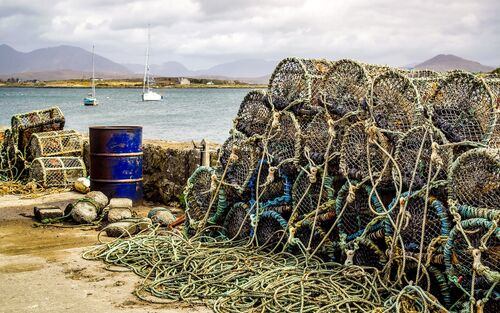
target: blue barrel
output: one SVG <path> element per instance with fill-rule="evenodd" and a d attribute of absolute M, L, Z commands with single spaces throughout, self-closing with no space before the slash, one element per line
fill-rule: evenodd
<path fill-rule="evenodd" d="M 90 172 L 91 190 L 96 191 L 100 191 L 110 198 L 128 198 L 132 200 L 134 204 L 141 204 L 143 197 L 143 172 L 142 127 L 138 126 L 97 126 L 89 128 L 90 150 Z"/>

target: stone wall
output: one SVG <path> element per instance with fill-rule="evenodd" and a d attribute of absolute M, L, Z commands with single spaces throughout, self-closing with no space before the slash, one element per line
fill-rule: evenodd
<path fill-rule="evenodd" d="M 181 143 L 158 140 L 144 140 L 143 147 L 144 156 L 143 161 L 144 194 L 145 200 L 160 202 L 166 204 L 178 200 L 179 195 L 183 192 L 187 180 L 194 171 L 201 163 L 201 155 L 200 150 L 195 148 L 192 143 Z M 217 160 L 217 152 L 218 145 L 214 144 L 209 144 L 211 165 L 215 165 Z M 88 144 L 84 144 L 84 158 L 88 168 L 89 155 Z"/>

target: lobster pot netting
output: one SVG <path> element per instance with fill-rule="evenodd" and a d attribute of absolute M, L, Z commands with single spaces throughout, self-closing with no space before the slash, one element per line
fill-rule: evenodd
<path fill-rule="evenodd" d="M 310 160 L 314 164 L 310 164 L 311 166 L 322 165 L 327 161 L 332 161 L 335 155 L 338 155 L 340 150 L 342 137 L 345 131 L 345 127 L 344 124 L 337 123 L 326 114 L 320 111 L 313 119 L 302 134 L 303 154 L 303 160 L 300 164 L 308 164 Z M 338 164 L 338 157 L 335 157 L 335 162 L 329 163 L 335 167 L 329 169 L 330 172 L 338 174 L 339 173 Z M 329 143 L 330 143 L 329 151 L 327 151 Z"/>
<path fill-rule="evenodd" d="M 81 156 L 83 148 L 83 142 L 81 134 L 74 130 L 62 130 L 60 131 L 56 131 L 37 133 L 32 134 L 29 146 L 28 154 L 29 158 L 34 159 L 39 157 L 60 156 Z"/>
<path fill-rule="evenodd" d="M 417 91 L 415 87 L 408 77 L 393 71 L 390 71 L 375 78 L 372 87 L 370 101 L 370 107 L 371 115 L 377 127 L 390 132 L 390 137 L 394 142 L 397 141 L 393 133 L 398 134 L 402 134 L 406 132 L 411 128 L 423 124 L 423 110 L 421 106 Z"/>
<path fill-rule="evenodd" d="M 186 212 L 189 222 L 192 224 L 203 220 L 212 201 L 211 213 L 209 213 L 209 217 L 213 215 L 217 208 L 217 199 L 215 199 L 215 190 L 216 186 L 213 179 L 214 172 L 213 168 L 202 166 L 197 168 L 188 180 L 185 192 Z"/>
<path fill-rule="evenodd" d="M 73 185 L 76 180 L 81 177 L 87 177 L 85 165 L 82 158 L 76 157 L 41 157 L 32 161 L 30 169 L 30 179 L 35 181 L 44 187 L 67 187 Z"/>
<path fill-rule="evenodd" d="M 451 226 L 449 217 L 447 211 L 442 202 L 431 196 L 426 202 L 425 195 L 421 192 L 416 192 L 411 194 L 404 192 L 399 199 L 395 198 L 389 206 L 391 211 L 390 215 L 393 223 L 388 219 L 384 220 L 386 236 L 391 236 L 395 233 L 394 226 L 399 228 L 398 234 L 403 242 L 405 250 L 411 252 L 420 252 L 420 244 L 423 235 L 423 252 L 426 253 L 428 248 L 434 240 L 441 236 L 448 236 Z M 424 208 L 427 204 L 427 209 Z"/>
<path fill-rule="evenodd" d="M 430 265 L 425 267 L 425 275 L 423 270 L 421 269 L 419 278 L 416 284 L 428 292 L 439 300 L 439 302 L 447 307 L 449 307 L 451 303 L 451 298 L 450 289 L 446 275 L 443 266 Z M 416 273 L 417 275 L 417 262 L 413 260 L 407 260 L 405 266 L 405 279 L 408 283 L 411 281 L 415 283 L 417 280 Z"/>
<path fill-rule="evenodd" d="M 387 261 L 387 259 L 384 253 L 375 242 L 368 238 L 362 238 L 356 242 L 357 247 L 354 247 L 353 241 L 346 244 L 346 251 L 353 250 L 352 261 L 353 265 L 373 267 L 381 270 Z M 343 258 L 346 259 L 347 257 L 344 252 Z"/>
<path fill-rule="evenodd" d="M 450 281 L 470 292 L 471 284 L 474 284 L 475 289 L 480 289 L 487 290 L 496 283 L 494 276 L 498 277 L 500 269 L 500 236 L 500 228 L 492 221 L 482 218 L 474 218 L 460 221 L 461 230 L 456 226 L 451 230 L 444 251 L 444 260 Z M 475 259 L 477 268 L 475 281 L 472 280 Z M 499 287 L 496 285 L 496 293 L 500 292 Z"/>
<path fill-rule="evenodd" d="M 30 138 L 33 133 L 62 130 L 65 123 L 65 118 L 59 107 L 52 107 L 46 109 L 15 115 L 11 118 L 11 125 L 13 132 L 18 134 L 17 143 L 17 147 L 23 152 L 29 142 Z"/>
<path fill-rule="evenodd" d="M 368 131 L 365 122 L 361 121 L 354 124 L 347 129 L 343 137 L 340 152 L 340 170 L 343 176 L 350 179 L 360 180 L 370 177 L 370 171 L 374 177 L 379 177 L 383 181 L 387 181 L 390 177 L 390 168 L 387 164 L 387 157 L 380 148 L 373 143 L 369 141 Z M 377 133 L 377 140 L 386 151 L 391 151 L 389 144 L 382 133 Z"/>
<path fill-rule="evenodd" d="M 428 77 L 422 78 L 418 77 L 420 78 L 411 78 L 412 83 L 413 83 L 417 90 L 418 91 L 421 103 L 425 105 L 425 104 L 429 102 L 432 96 L 433 96 L 437 89 L 437 87 L 442 79 L 443 78 L 437 77 Z"/>
<path fill-rule="evenodd" d="M 466 152 L 456 159 L 450 168 L 448 189 L 450 204 L 454 203 L 460 205 L 465 205 L 470 207 L 500 210 L 500 149 L 488 149 L 478 148 Z"/>
<path fill-rule="evenodd" d="M 272 113 L 271 109 L 267 103 L 267 96 L 265 91 L 259 90 L 253 90 L 247 94 L 241 104 L 236 118 L 235 119 L 235 129 L 248 137 L 251 137 L 255 135 L 264 136 L 269 126 L 272 117 Z"/>
<path fill-rule="evenodd" d="M 336 214 L 338 218 L 338 226 L 340 237 L 342 242 L 349 242 L 363 235 L 363 233 L 369 234 L 379 230 L 382 226 L 382 222 L 372 222 L 376 216 L 375 212 L 382 213 L 382 206 L 377 197 L 375 192 L 371 193 L 372 188 L 369 184 L 357 185 L 353 185 L 347 181 L 338 191 L 335 204 Z M 358 182 L 353 181 L 354 184 Z"/>
<path fill-rule="evenodd" d="M 289 112 L 280 112 L 275 115 L 269 137 L 265 140 L 264 144 L 266 145 L 266 158 L 271 165 L 278 168 L 286 174 L 291 176 L 296 170 L 295 164 L 299 162 L 301 145 L 300 138 L 300 129 L 293 113 Z"/>
<path fill-rule="evenodd" d="M 273 211 L 264 211 L 258 218 L 257 226 L 254 229 L 255 234 L 257 241 L 257 245 L 264 246 L 270 250 L 281 247 L 288 241 L 288 224 L 286 220 L 277 212 Z"/>
<path fill-rule="evenodd" d="M 233 187 L 240 192 L 243 192 L 247 186 L 248 182 L 252 175 L 257 163 L 260 154 L 256 145 L 248 138 L 239 132 L 235 131 L 223 144 L 220 151 L 218 166 L 216 170 L 217 175 L 224 185 L 228 185 Z"/>
<path fill-rule="evenodd" d="M 319 106 L 318 99 L 321 80 L 330 67 L 330 62 L 323 60 L 292 58 L 286 58 L 279 63 L 272 74 L 269 84 L 268 91 L 271 97 L 273 106 L 278 110 L 282 110 L 286 108 L 291 108 L 296 112 L 300 112 L 304 114 L 309 114 Z"/>
<path fill-rule="evenodd" d="M 500 148 L 500 78 L 494 79 L 487 79 L 486 82 L 493 96 L 494 102 L 496 119 L 496 123 L 489 143 L 489 147 L 494 148 Z"/>
<path fill-rule="evenodd" d="M 397 167 L 394 166 L 392 171 L 394 179 L 399 179 L 397 169 L 401 173 L 403 186 L 407 189 L 412 185 L 412 190 L 418 190 L 425 186 L 428 182 L 429 170 L 431 170 L 429 184 L 436 180 L 446 180 L 448 165 L 452 162 L 453 152 L 451 148 L 443 146 L 447 141 L 443 134 L 438 130 L 430 127 L 418 126 L 405 133 L 397 143 L 396 150 L 394 155 Z"/>
<path fill-rule="evenodd" d="M 438 87 L 436 92 L 431 99 L 429 108 L 434 125 L 442 131 L 450 142 L 462 142 L 466 141 L 487 144 L 489 140 L 494 127 L 496 116 L 495 117 L 493 98 L 488 88 L 483 80 L 469 73 L 457 72 L 446 77 Z"/>
<path fill-rule="evenodd" d="M 248 205 L 241 203 L 236 203 L 228 212 L 226 216 L 223 224 L 225 232 L 227 238 L 236 240 L 249 238 L 251 229 L 251 225 L 250 212 Z"/>
<path fill-rule="evenodd" d="M 255 170 L 253 175 L 248 184 L 251 192 L 251 196 L 250 205 L 254 206 L 256 202 L 259 202 L 259 207 L 272 210 L 276 209 L 290 208 L 292 183 L 288 176 L 280 171 L 281 170 L 269 166 L 265 160 L 260 162 Z"/>
<path fill-rule="evenodd" d="M 296 242 L 291 248 L 292 253 L 301 254 L 305 252 L 304 248 L 310 247 L 309 251 L 312 252 L 316 250 L 319 246 L 322 241 L 324 240 L 319 251 L 315 254 L 323 258 L 331 257 L 334 251 L 333 248 L 333 243 L 327 237 L 324 241 L 326 235 L 324 231 L 316 224 L 315 226 L 312 220 L 305 220 L 300 223 L 294 231 L 293 237 L 301 243 Z"/>
<path fill-rule="evenodd" d="M 324 210 L 326 205 L 327 207 L 329 202 L 333 202 L 334 198 L 333 182 L 333 178 L 329 176 L 325 176 L 324 185 L 322 182 L 324 172 L 322 168 L 308 167 L 301 170 L 294 183 L 292 189 L 292 201 L 295 214 L 291 219 L 295 219 L 297 217 L 301 217 L 315 211 L 318 207 Z"/>
<path fill-rule="evenodd" d="M 358 112 L 360 113 L 367 110 L 367 103 L 369 94 L 370 82 L 368 74 L 363 65 L 355 61 L 345 59 L 334 62 L 331 68 L 325 76 L 322 88 L 322 99 L 326 107 L 330 113 L 339 116 L 343 116 L 349 113 Z"/>

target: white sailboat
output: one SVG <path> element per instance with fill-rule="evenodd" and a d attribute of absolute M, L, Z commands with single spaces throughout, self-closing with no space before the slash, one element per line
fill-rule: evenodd
<path fill-rule="evenodd" d="M 89 93 L 87 97 L 85 97 L 83 101 L 85 106 L 94 106 L 98 104 L 98 102 L 96 98 L 95 85 L 95 79 L 94 60 L 94 46 L 93 44 L 92 51 L 92 69 L 91 88 L 91 93 Z"/>
<path fill-rule="evenodd" d="M 143 87 L 142 101 L 159 101 L 163 99 L 163 97 L 152 89 L 151 86 L 154 82 L 154 81 L 150 73 L 149 62 L 149 54 L 150 40 L 150 36 L 149 25 L 148 27 L 148 43 L 146 53 L 145 68 L 144 72 Z"/>

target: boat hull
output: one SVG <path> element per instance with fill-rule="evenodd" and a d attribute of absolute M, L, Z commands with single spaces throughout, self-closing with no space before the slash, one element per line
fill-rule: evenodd
<path fill-rule="evenodd" d="M 159 94 L 155 92 L 151 91 L 149 91 L 142 94 L 142 101 L 159 101 L 163 99 L 163 97 Z"/>
<path fill-rule="evenodd" d="M 96 98 L 84 98 L 83 102 L 85 106 L 94 106 L 98 104 L 98 102 Z"/>

